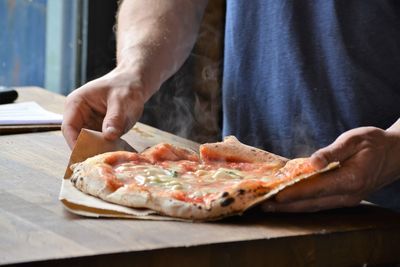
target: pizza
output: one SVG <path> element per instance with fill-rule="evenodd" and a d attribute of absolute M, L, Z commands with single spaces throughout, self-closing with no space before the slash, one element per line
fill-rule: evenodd
<path fill-rule="evenodd" d="M 147 149 L 140 153 L 121 151 L 103 153 L 87 159 L 82 162 L 71 165 L 73 173 L 70 180 L 75 187 L 85 193 L 113 203 L 135 208 L 147 208 L 155 211 L 160 214 L 177 218 L 201 221 L 208 220 L 214 220 L 241 213 L 260 202 L 271 197 L 284 188 L 306 178 L 338 166 L 336 162 L 321 170 L 314 169 L 307 158 L 288 159 L 241 143 L 234 136 L 228 136 L 223 142 L 202 144 L 199 149 L 200 153 L 168 143 L 162 143 Z"/>

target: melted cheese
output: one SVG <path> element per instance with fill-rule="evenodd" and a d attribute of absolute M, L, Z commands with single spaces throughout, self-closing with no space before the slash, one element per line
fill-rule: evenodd
<path fill-rule="evenodd" d="M 186 201 L 189 199 L 198 201 L 211 195 L 220 195 L 224 192 L 233 188 L 243 180 L 256 180 L 261 183 L 270 181 L 273 177 L 265 174 L 265 168 L 258 172 L 256 168 L 252 170 L 248 166 L 223 164 L 222 163 L 214 164 L 202 164 L 184 160 L 180 161 L 164 161 L 158 164 L 153 165 L 148 163 L 139 164 L 135 163 L 123 163 L 113 167 L 115 178 L 126 185 L 138 186 L 151 189 L 153 191 L 176 193 L 180 193 L 180 196 L 184 195 Z M 275 172 L 276 168 L 272 168 L 271 171 Z M 228 168 L 232 166 L 237 168 Z"/>
<path fill-rule="evenodd" d="M 220 167 L 215 170 L 206 170 L 204 165 L 199 165 L 199 169 L 196 171 L 185 171 L 179 163 L 171 162 L 170 166 L 167 168 L 157 165 L 153 165 L 147 164 L 139 165 L 128 163 L 124 163 L 114 167 L 114 172 L 117 179 L 127 184 L 135 183 L 139 185 L 150 186 L 157 186 L 171 190 L 190 189 L 197 185 L 205 186 L 209 185 L 211 186 L 216 184 L 214 183 L 224 184 L 242 180 L 245 177 L 250 178 L 254 178 L 252 175 L 248 175 L 238 170 Z M 208 189 L 208 193 L 216 190 Z"/>

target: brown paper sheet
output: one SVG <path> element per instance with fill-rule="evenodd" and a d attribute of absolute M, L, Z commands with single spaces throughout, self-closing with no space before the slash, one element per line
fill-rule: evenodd
<path fill-rule="evenodd" d="M 59 200 L 63 203 L 66 209 L 73 213 L 80 215 L 92 217 L 104 217 L 127 218 L 158 220 L 177 220 L 173 218 L 159 215 L 155 211 L 147 209 L 138 209 L 130 208 L 107 202 L 95 197 L 86 194 L 75 188 L 69 180 L 72 173 L 70 166 L 75 163 L 83 161 L 88 158 L 104 152 L 123 150 L 128 151 L 137 151 L 125 141 L 121 139 L 110 141 L 104 139 L 101 133 L 91 130 L 83 129 L 78 137 L 77 142 L 71 154 L 69 162 L 63 179 L 59 196 Z"/>

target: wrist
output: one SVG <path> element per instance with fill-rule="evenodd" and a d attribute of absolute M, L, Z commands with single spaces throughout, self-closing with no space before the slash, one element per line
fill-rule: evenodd
<path fill-rule="evenodd" d="M 129 87 L 136 88 L 140 88 L 143 94 L 144 101 L 146 101 L 158 90 L 161 85 L 160 83 L 155 82 L 149 74 L 150 74 L 143 65 L 139 62 L 135 62 L 132 60 L 120 60 L 114 70 L 112 71 L 119 79 L 128 81 Z"/>

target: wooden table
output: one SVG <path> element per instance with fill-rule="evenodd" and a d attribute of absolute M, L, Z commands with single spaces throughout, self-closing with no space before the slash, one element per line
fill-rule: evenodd
<path fill-rule="evenodd" d="M 308 266 L 357 266 L 400 262 L 400 215 L 377 207 L 367 206 L 308 214 L 266 214 L 254 209 L 241 217 L 235 217 L 212 223 L 190 223 L 167 221 L 150 221 L 119 219 L 96 219 L 77 216 L 66 211 L 58 199 L 61 181 L 67 164 L 70 152 L 60 131 L 31 133 L 0 136 L 0 265 L 8 264 L 42 266 Z M 52 111 L 61 112 L 64 98 L 38 89 L 26 88 L 20 90 L 21 100 L 35 99 Z M 164 132 L 142 125 L 146 129 L 153 131 L 166 139 L 177 138 Z"/>

